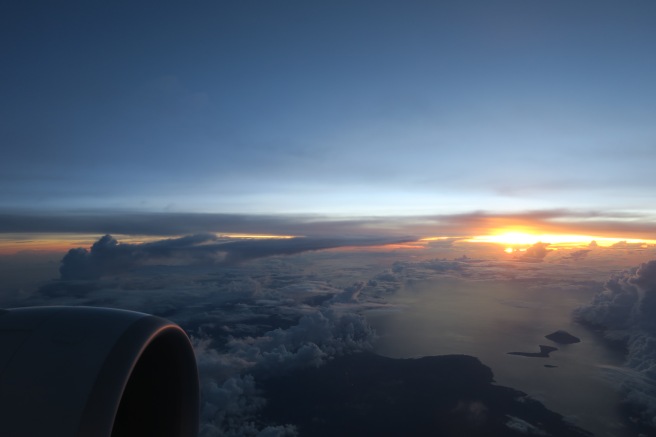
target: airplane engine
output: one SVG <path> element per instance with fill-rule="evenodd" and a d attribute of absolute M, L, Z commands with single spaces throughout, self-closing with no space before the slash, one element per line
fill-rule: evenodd
<path fill-rule="evenodd" d="M 159 317 L 130 311 L 87 307 L 36 307 L 0 310 L 0 436 L 24 437 L 102 437 L 135 436 L 181 437 L 196 436 L 198 431 L 199 399 L 198 375 L 193 350 L 186 334 L 178 325 Z"/>

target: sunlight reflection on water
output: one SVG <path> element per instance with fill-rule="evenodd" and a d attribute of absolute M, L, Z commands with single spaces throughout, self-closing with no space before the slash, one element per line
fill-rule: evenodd
<path fill-rule="evenodd" d="M 571 419 L 578 425 L 598 436 L 626 436 L 618 411 L 620 395 L 612 383 L 604 376 L 600 366 L 620 366 L 623 360 L 622 354 L 605 346 L 595 333 L 573 322 L 570 315 L 573 309 L 590 301 L 593 292 L 562 290 L 552 287 L 528 287 L 514 282 L 461 280 L 453 277 L 411 284 L 388 300 L 402 307 L 402 311 L 369 314 L 368 319 L 381 337 L 376 345 L 376 352 L 389 357 L 409 357 L 450 354 L 466 354 L 475 356 L 492 369 L 497 383 L 523 391 L 542 402 L 549 408 Z M 543 337 L 559 329 L 563 329 L 580 338 L 582 343 L 568 345 L 558 345 Z M 533 358 L 509 355 L 510 351 L 538 352 L 540 344 L 558 347 L 549 358 Z M 548 369 L 545 364 L 556 366 Z"/>

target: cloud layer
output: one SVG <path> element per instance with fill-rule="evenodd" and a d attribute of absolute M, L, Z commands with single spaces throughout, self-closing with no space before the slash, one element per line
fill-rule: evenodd
<path fill-rule="evenodd" d="M 140 244 L 123 244 L 107 234 L 88 249 L 73 249 L 63 258 L 61 278 L 46 284 L 28 300 L 19 305 L 82 305 L 115 307 L 154 313 L 179 323 L 192 337 L 199 365 L 202 385 L 202 436 L 237 435 L 294 435 L 294 424 L 263 421 L 258 413 L 266 401 L 266 394 L 260 391 L 260 381 L 297 369 L 317 366 L 343 354 L 370 349 L 376 336 L 363 315 L 364 311 L 377 310 L 387 313 L 403 310 L 388 303 L 389 295 L 415 282 L 451 280 L 520 281 L 524 289 L 542 283 L 590 287 L 576 280 L 591 277 L 589 273 L 581 274 L 582 262 L 556 263 L 521 263 L 501 252 L 497 258 L 466 256 L 461 247 L 448 247 L 460 256 L 449 259 L 434 257 L 445 252 L 443 247 L 427 247 L 425 253 L 414 250 L 363 252 L 357 250 L 319 251 L 326 248 L 380 244 L 403 240 L 391 238 L 298 238 L 281 240 L 231 239 L 210 234 L 197 234 Z M 642 282 L 647 281 L 648 275 L 641 274 Z"/>
<path fill-rule="evenodd" d="M 288 215 L 200 213 L 141 213 L 104 210 L 85 212 L 53 212 L 0 210 L 0 233 L 77 233 L 173 236 L 208 232 L 225 233 L 245 233 L 323 237 L 339 235 L 352 237 L 377 235 L 460 236 L 484 235 L 491 229 L 510 226 L 539 229 L 545 233 L 561 234 L 566 233 L 616 236 L 621 235 L 627 238 L 643 238 L 654 233 L 653 217 L 646 215 L 558 209 L 507 213 L 477 211 L 459 214 L 403 216 L 357 216 L 345 218 L 306 214 Z"/>

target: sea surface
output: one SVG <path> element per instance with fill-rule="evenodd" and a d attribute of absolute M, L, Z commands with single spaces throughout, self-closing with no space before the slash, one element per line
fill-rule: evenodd
<path fill-rule="evenodd" d="M 611 381 L 604 377 L 604 368 L 621 366 L 624 358 L 622 352 L 610 348 L 597 333 L 572 321 L 571 313 L 576 308 L 589 302 L 594 292 L 587 290 L 518 284 L 511 281 L 480 281 L 450 278 L 411 283 L 387 300 L 399 309 L 392 311 L 375 311 L 367 313 L 367 318 L 380 336 L 374 351 L 388 357 L 402 358 L 432 355 L 463 354 L 475 356 L 492 369 L 497 383 L 523 391 L 569 419 L 577 425 L 601 437 L 624 437 L 629 435 L 618 411 L 621 395 Z M 556 344 L 543 337 L 559 329 L 565 330 L 581 339 L 580 343 L 565 345 Z M 539 344 L 558 347 L 548 358 L 536 358 L 510 355 L 506 352 L 539 352 Z M 545 364 L 558 367 L 547 368 Z"/>

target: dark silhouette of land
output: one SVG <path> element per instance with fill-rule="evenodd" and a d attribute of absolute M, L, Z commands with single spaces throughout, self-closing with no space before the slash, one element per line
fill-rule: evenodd
<path fill-rule="evenodd" d="M 528 357 L 544 358 L 548 358 L 550 353 L 559 349 L 551 346 L 539 345 L 540 352 L 507 352 L 511 355 L 516 355 Z"/>
<path fill-rule="evenodd" d="M 319 368 L 299 370 L 286 375 L 262 381 L 261 386 L 268 401 L 260 419 L 269 424 L 296 424 L 301 436 L 407 436 L 523 436 L 528 434 L 561 436 L 592 436 L 587 432 L 574 426 L 523 393 L 514 389 L 495 385 L 491 370 L 474 357 L 462 355 L 434 356 L 415 359 L 391 359 L 368 352 L 335 358 Z"/>
<path fill-rule="evenodd" d="M 579 337 L 574 336 L 567 332 L 563 330 L 558 330 L 544 337 L 556 343 L 563 344 L 569 344 L 578 343 L 581 341 Z"/>

